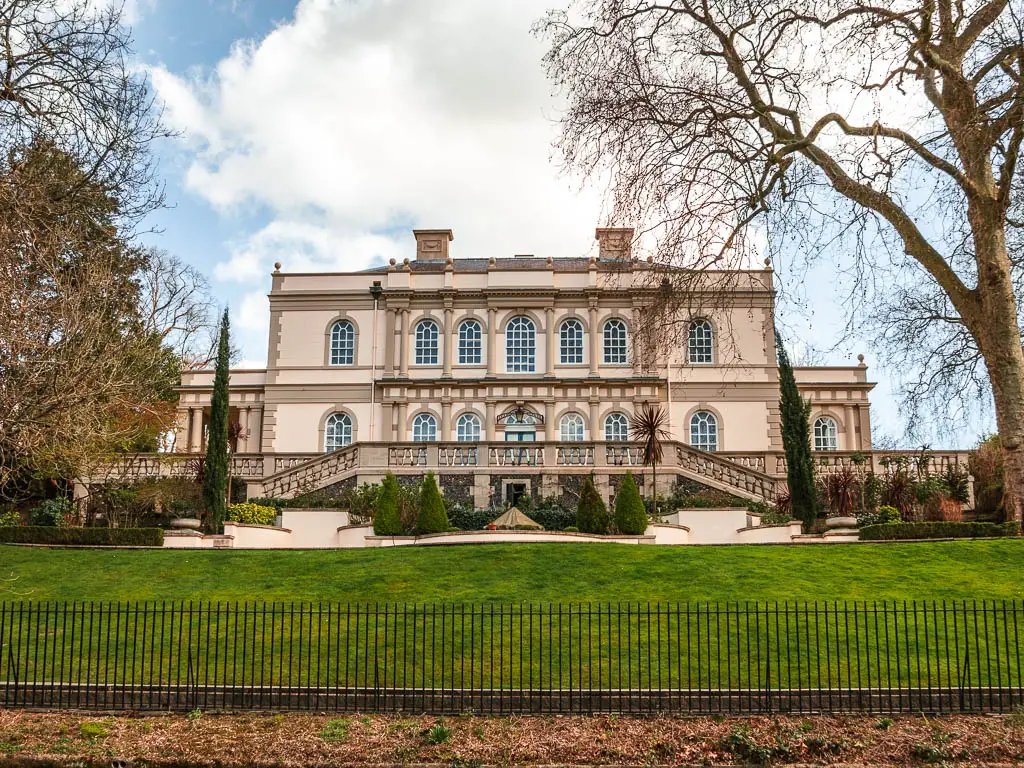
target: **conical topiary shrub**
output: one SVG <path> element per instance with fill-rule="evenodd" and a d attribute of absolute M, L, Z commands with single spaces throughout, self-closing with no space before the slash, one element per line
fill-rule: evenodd
<path fill-rule="evenodd" d="M 620 533 L 630 535 L 640 535 L 646 530 L 648 521 L 644 504 L 632 473 L 627 471 L 626 475 L 615 497 L 615 512 L 614 519 L 616 527 Z"/>
<path fill-rule="evenodd" d="M 374 534 L 380 536 L 395 536 L 403 534 L 399 511 L 398 484 L 394 475 L 389 472 L 384 478 L 380 494 L 376 504 L 373 520 L 373 526 Z"/>
<path fill-rule="evenodd" d="M 421 535 L 445 532 L 450 527 L 443 501 L 433 473 L 429 471 L 421 484 L 419 504 L 420 508 L 416 526 L 416 534 Z"/>
<path fill-rule="evenodd" d="M 591 478 L 587 477 L 584 481 L 581 491 L 577 512 L 577 526 L 580 532 L 603 535 L 608 533 L 609 518 L 606 505 L 595 487 Z"/>

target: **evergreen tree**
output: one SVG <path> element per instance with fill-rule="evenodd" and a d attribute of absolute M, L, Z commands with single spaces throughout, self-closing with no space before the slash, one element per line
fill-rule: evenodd
<path fill-rule="evenodd" d="M 776 340 L 781 393 L 780 402 L 782 438 L 787 462 L 787 479 L 793 516 L 808 526 L 817 518 L 817 497 L 814 473 L 814 465 L 810 441 L 810 403 L 802 399 L 799 393 L 792 366 L 780 336 L 776 333 Z"/>
<path fill-rule="evenodd" d="M 416 533 L 419 535 L 446 532 L 450 527 L 444 504 L 433 473 L 429 471 L 421 484 L 420 495 L 419 514 L 416 525 Z"/>
<path fill-rule="evenodd" d="M 208 526 L 213 533 L 219 532 L 226 514 L 226 499 L 229 470 L 228 447 L 229 384 L 230 351 L 229 344 L 229 311 L 225 309 L 222 316 L 208 430 L 204 469 L 203 499 L 208 517 Z"/>
<path fill-rule="evenodd" d="M 397 536 L 403 533 L 399 510 L 399 489 L 397 480 L 393 474 L 388 472 L 384 478 L 379 496 L 376 503 L 373 519 L 373 530 L 375 535 L 382 536 Z"/>
<path fill-rule="evenodd" d="M 630 535 L 641 535 L 646 529 L 648 523 L 645 506 L 639 492 L 638 487 L 631 472 L 627 471 L 626 475 L 615 497 L 615 512 L 614 517 L 616 528 L 620 533 Z"/>
<path fill-rule="evenodd" d="M 591 478 L 587 476 L 584 480 L 577 509 L 577 526 L 580 532 L 595 534 L 608 534 L 609 519 L 605 503 L 596 489 Z"/>

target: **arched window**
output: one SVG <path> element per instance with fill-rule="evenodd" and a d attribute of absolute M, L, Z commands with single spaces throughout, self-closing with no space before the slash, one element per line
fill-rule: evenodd
<path fill-rule="evenodd" d="M 417 442 L 432 442 L 437 440 L 437 420 L 432 414 L 426 413 L 421 413 L 416 416 L 413 421 L 413 440 Z"/>
<path fill-rule="evenodd" d="M 456 430 L 457 434 L 457 440 L 460 442 L 477 442 L 481 440 L 481 421 L 479 417 L 472 413 L 464 413 L 458 418 Z"/>
<path fill-rule="evenodd" d="M 688 361 L 692 364 L 712 364 L 714 360 L 714 349 L 713 330 L 711 324 L 706 320 L 701 319 L 690 323 L 688 338 Z"/>
<path fill-rule="evenodd" d="M 623 413 L 612 413 L 605 418 L 604 425 L 604 439 L 607 441 L 626 441 L 629 439 L 628 430 L 628 419 Z"/>
<path fill-rule="evenodd" d="M 534 372 L 536 355 L 536 335 L 535 326 L 532 320 L 526 317 L 519 316 L 511 319 L 506 328 L 506 368 L 508 372 Z"/>
<path fill-rule="evenodd" d="M 330 354 L 329 358 L 331 366 L 353 365 L 355 353 L 355 331 L 354 326 L 349 320 L 339 320 L 332 325 L 330 336 Z"/>
<path fill-rule="evenodd" d="M 560 364 L 583 364 L 584 331 L 582 324 L 578 319 L 568 319 L 560 326 Z"/>
<path fill-rule="evenodd" d="M 838 450 L 838 433 L 836 421 L 829 417 L 820 417 L 815 420 L 813 427 L 814 441 L 814 449 L 818 451 L 833 451 Z"/>
<path fill-rule="evenodd" d="M 458 346 L 458 363 L 465 365 L 479 365 L 482 361 L 482 326 L 477 320 L 468 320 L 459 325 Z"/>
<path fill-rule="evenodd" d="M 439 331 L 437 323 L 432 320 L 428 319 L 420 322 L 415 328 L 415 351 L 414 360 L 416 365 L 438 365 L 438 345 Z"/>
<path fill-rule="evenodd" d="M 584 422 L 581 415 L 574 413 L 568 413 L 561 417 L 559 428 L 559 439 L 566 442 L 573 441 L 582 441 L 584 438 Z"/>
<path fill-rule="evenodd" d="M 329 416 L 325 425 L 325 451 L 332 452 L 353 442 L 353 424 L 351 416 L 345 413 L 334 413 Z"/>
<path fill-rule="evenodd" d="M 698 411 L 691 416 L 690 423 L 690 445 L 695 448 L 706 451 L 718 451 L 718 428 L 716 416 L 707 411 Z"/>
<path fill-rule="evenodd" d="M 627 340 L 627 331 L 626 324 L 620 319 L 610 319 L 603 326 L 603 363 L 614 365 L 624 365 L 628 363 Z"/>

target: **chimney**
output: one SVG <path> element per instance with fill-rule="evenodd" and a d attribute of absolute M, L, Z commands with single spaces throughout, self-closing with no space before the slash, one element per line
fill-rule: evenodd
<path fill-rule="evenodd" d="M 599 244 L 599 260 L 604 261 L 614 260 L 619 261 L 628 261 L 631 257 L 631 249 L 634 232 L 634 228 L 598 228 L 594 234 Z"/>
<path fill-rule="evenodd" d="M 454 239 L 451 229 L 416 229 L 412 231 L 417 242 L 416 261 L 436 261 L 445 262 L 449 255 L 449 242 Z"/>

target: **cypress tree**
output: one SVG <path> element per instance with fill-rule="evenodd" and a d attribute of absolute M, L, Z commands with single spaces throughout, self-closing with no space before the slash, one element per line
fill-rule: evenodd
<path fill-rule="evenodd" d="M 590 477 L 585 477 L 582 487 L 577 512 L 577 526 L 580 532 L 603 535 L 608 533 L 609 520 L 607 509 L 603 500 L 597 491 Z"/>
<path fill-rule="evenodd" d="M 397 480 L 393 474 L 388 472 L 383 481 L 381 491 L 375 507 L 373 519 L 373 530 L 375 535 L 382 536 L 397 536 L 403 533 L 399 510 L 399 490 Z"/>
<path fill-rule="evenodd" d="M 810 403 L 802 399 L 799 393 L 791 363 L 780 336 L 776 333 L 776 339 L 780 384 L 780 404 L 782 437 L 787 463 L 787 479 L 793 516 L 808 526 L 817 518 L 817 497 L 815 484 L 814 465 L 810 440 Z"/>
<path fill-rule="evenodd" d="M 226 499 L 229 469 L 228 450 L 229 384 L 230 349 L 229 344 L 229 311 L 225 309 L 222 317 L 218 347 L 204 467 L 203 499 L 207 514 L 209 529 L 215 533 L 219 532 L 226 515 Z"/>
<path fill-rule="evenodd" d="M 422 483 L 420 491 L 420 506 L 418 519 L 416 525 L 416 533 L 420 535 L 445 532 L 450 527 L 443 501 L 434 476 L 433 472 L 428 472 Z"/>
<path fill-rule="evenodd" d="M 640 535 L 646 530 L 648 521 L 645 506 L 639 492 L 638 487 L 631 472 L 627 471 L 626 475 L 615 497 L 615 525 L 620 533 L 631 535 Z"/>

